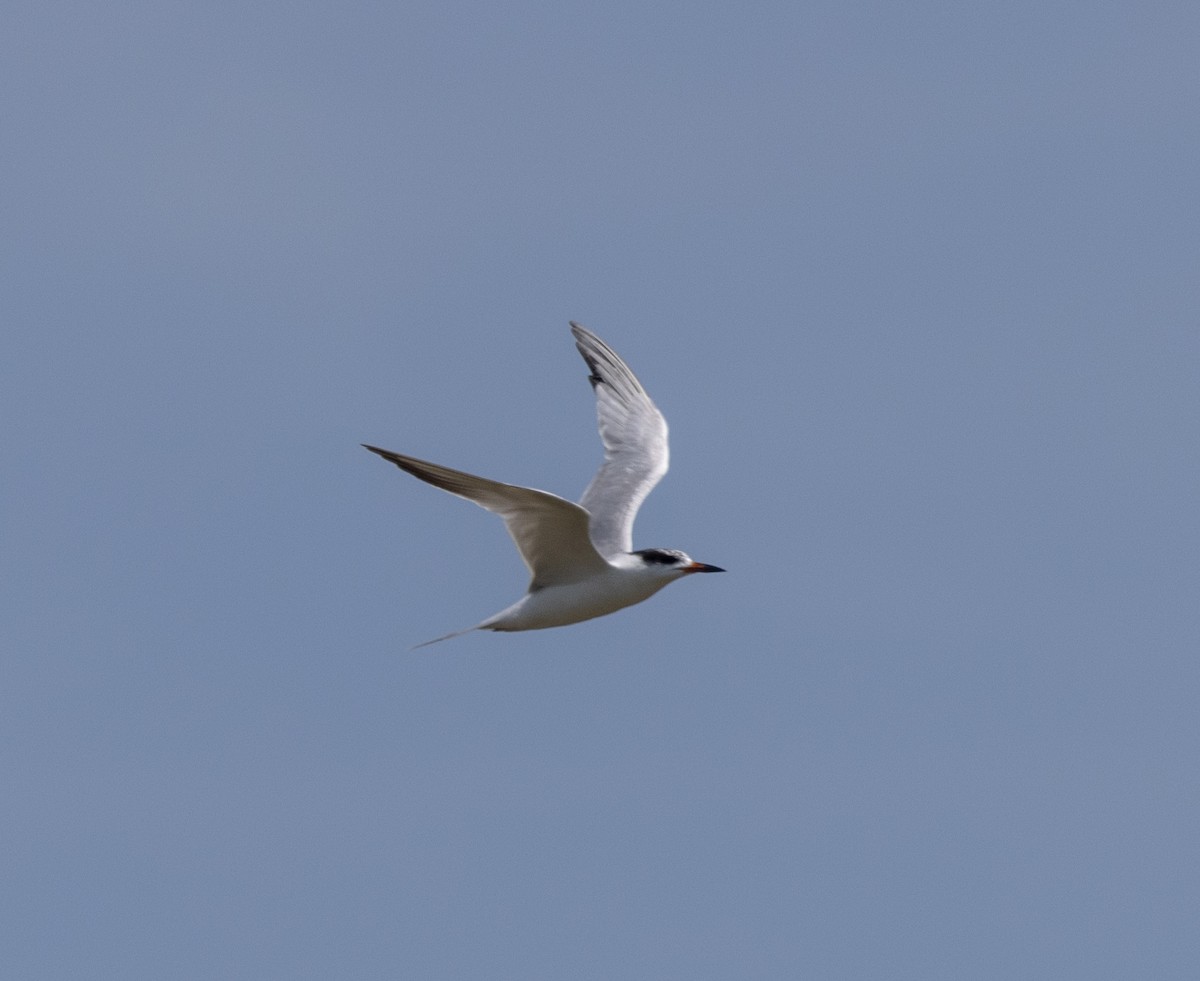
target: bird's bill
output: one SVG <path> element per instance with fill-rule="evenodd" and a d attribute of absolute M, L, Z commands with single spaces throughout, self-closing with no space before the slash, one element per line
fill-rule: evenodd
<path fill-rule="evenodd" d="M 723 572 L 727 570 L 716 566 L 698 562 L 693 562 L 683 568 L 684 573 L 704 573 Z"/>

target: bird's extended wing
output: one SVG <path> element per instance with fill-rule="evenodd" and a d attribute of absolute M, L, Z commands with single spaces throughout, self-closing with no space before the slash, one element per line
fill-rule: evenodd
<path fill-rule="evenodd" d="M 607 564 L 593 545 L 588 532 L 588 512 L 582 507 L 550 493 L 490 480 L 364 444 L 367 449 L 416 477 L 448 492 L 471 501 L 503 518 L 509 532 L 531 573 L 530 591 L 547 586 L 580 581 L 607 569 Z"/>
<path fill-rule="evenodd" d="M 590 537 L 599 553 L 607 557 L 632 550 L 632 530 L 637 511 L 644 499 L 667 471 L 669 458 L 667 423 L 632 372 L 619 356 L 601 340 L 581 325 L 572 322 L 571 327 L 578 349 L 591 370 L 590 379 L 596 394 L 599 430 L 605 453 L 604 462 L 581 498 L 580 504 L 590 514 Z"/>

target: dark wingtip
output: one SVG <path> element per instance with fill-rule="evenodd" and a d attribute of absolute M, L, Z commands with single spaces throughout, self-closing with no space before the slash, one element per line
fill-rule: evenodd
<path fill-rule="evenodd" d="M 390 451 L 368 444 L 362 443 L 361 446 L 371 452 L 379 456 L 386 461 L 399 465 L 398 461 L 395 459 L 395 455 Z"/>
<path fill-rule="evenodd" d="M 585 348 L 581 335 L 588 337 L 595 337 L 584 327 L 576 321 L 568 321 L 576 341 L 576 346 L 590 369 L 588 380 L 594 389 L 604 382 L 599 370 L 599 365 L 593 354 Z"/>

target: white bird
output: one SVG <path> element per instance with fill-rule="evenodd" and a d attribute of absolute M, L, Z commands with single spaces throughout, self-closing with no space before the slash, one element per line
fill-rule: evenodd
<path fill-rule="evenodd" d="M 692 573 L 723 572 L 721 568 L 694 561 L 682 551 L 655 548 L 632 551 L 632 527 L 640 504 L 668 470 L 667 423 L 630 369 L 610 347 L 580 324 L 570 322 L 576 345 L 591 371 L 589 379 L 596 393 L 598 421 L 606 458 L 577 505 L 549 492 L 494 481 L 364 444 L 367 449 L 426 482 L 468 500 L 502 517 L 532 577 L 526 595 L 514 604 L 474 626 L 416 645 L 421 647 L 477 630 L 519 631 L 562 626 L 605 615 L 643 601 L 672 582 Z"/>

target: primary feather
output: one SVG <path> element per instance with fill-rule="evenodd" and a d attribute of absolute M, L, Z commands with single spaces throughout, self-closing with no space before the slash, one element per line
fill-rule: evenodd
<path fill-rule="evenodd" d="M 669 462 L 668 431 L 666 421 L 631 370 L 609 346 L 581 325 L 571 321 L 571 327 L 578 349 L 591 370 L 590 379 L 596 395 L 599 431 L 605 452 L 604 462 L 582 496 L 580 504 L 590 515 L 590 538 L 600 554 L 607 557 L 631 551 L 634 519 L 642 502 L 667 471 Z"/>

